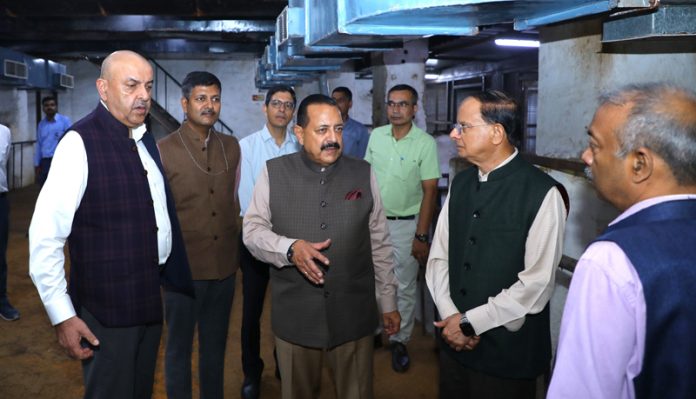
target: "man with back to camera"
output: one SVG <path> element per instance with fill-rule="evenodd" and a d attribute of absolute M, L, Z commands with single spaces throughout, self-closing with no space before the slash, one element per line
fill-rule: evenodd
<path fill-rule="evenodd" d="M 390 335 L 398 331 L 400 320 L 395 301 L 396 282 L 393 271 L 391 246 L 375 178 L 369 165 L 362 160 L 341 156 L 343 122 L 335 100 L 321 94 L 313 94 L 304 99 L 300 105 L 294 131 L 303 148 L 300 152 L 268 161 L 258 179 L 251 202 L 244 218 L 244 242 L 253 254 L 271 264 L 272 296 L 272 323 L 282 377 L 282 397 L 286 398 L 319 398 L 323 361 L 330 365 L 337 399 L 372 398 L 373 362 L 372 334 L 377 325 L 378 315 L 375 293 L 379 294 L 385 332 Z"/>
<path fill-rule="evenodd" d="M 349 117 L 349 112 L 352 107 L 352 92 L 347 87 L 341 86 L 333 89 L 331 96 L 336 102 L 340 110 L 344 124 L 343 135 L 343 144 L 344 142 L 343 154 L 361 159 L 365 157 L 366 150 L 369 139 L 369 134 L 366 127 L 361 123 Z"/>
<path fill-rule="evenodd" d="M 524 160 L 510 141 L 517 125 L 517 103 L 506 94 L 495 90 L 488 90 L 468 96 L 458 107 L 457 122 L 449 135 L 457 146 L 459 155 L 475 165 L 458 173 L 452 182 L 450 191 L 440 214 L 426 271 L 426 281 L 442 320 L 434 324 L 442 330 L 440 344 L 440 398 L 536 398 L 537 379 L 548 371 L 551 354 L 549 311 L 548 303 L 554 289 L 556 268 L 561 258 L 567 209 L 561 194 L 562 186 L 546 174 Z"/>
<path fill-rule="evenodd" d="M 160 156 L 151 133 L 147 131 L 144 122 L 150 108 L 153 71 L 147 60 L 132 51 L 116 51 L 104 59 L 96 85 L 101 101 L 94 111 L 76 123 L 58 144 L 52 166 L 53 170 L 39 194 L 29 231 L 30 274 L 57 334 L 59 343 L 71 357 L 82 360 L 86 398 L 151 398 L 155 369 L 163 318 L 160 285 L 193 295 L 193 286 L 173 201 L 160 164 Z M 66 284 L 63 251 L 67 239 L 70 249 L 70 287 Z"/>
<path fill-rule="evenodd" d="M 37 127 L 37 139 L 34 156 L 35 175 L 39 184 L 43 185 L 49 172 L 52 160 L 57 144 L 62 137 L 68 130 L 72 124 L 71 119 L 57 112 L 57 101 L 55 97 L 51 96 L 47 96 L 42 99 L 42 106 L 45 116 L 39 123 Z"/>
<path fill-rule="evenodd" d="M 256 180 L 269 159 L 297 152 L 300 148 L 295 135 L 288 131 L 288 126 L 292 120 L 296 103 L 295 91 L 290 86 L 278 85 L 269 89 L 266 95 L 263 111 L 266 117 L 266 123 L 262 129 L 240 140 L 242 158 L 239 191 L 239 198 L 242 216 L 244 216 L 249 205 Z M 240 242 L 243 296 L 243 311 L 241 332 L 242 364 L 245 377 L 241 389 L 241 396 L 245 399 L 255 399 L 259 397 L 261 379 L 264 363 L 260 356 L 260 320 L 269 279 L 269 265 L 255 258 L 243 243 L 240 235 Z M 276 360 L 276 375 L 279 375 Z"/>
<path fill-rule="evenodd" d="M 182 231 L 195 288 L 195 299 L 179 292 L 165 289 L 164 294 L 167 333 L 165 357 L 165 379 L 168 398 L 192 398 L 191 360 L 194 334 L 197 326 L 198 336 L 198 353 L 199 389 L 201 398 L 222 398 L 224 394 L 224 362 L 230 316 L 235 288 L 235 274 L 239 264 L 239 235 L 241 231 L 237 193 L 240 153 L 239 145 L 236 138 L 215 131 L 214 124 L 218 121 L 221 108 L 221 82 L 214 74 L 194 70 L 183 79 L 181 103 L 185 118 L 180 128 L 158 142 L 164 169 L 171 188 Z"/>
<path fill-rule="evenodd" d="M 692 294 L 696 281 L 696 122 L 696 93 L 674 85 L 650 83 L 628 86 L 604 95 L 588 129 L 589 145 L 582 155 L 588 174 L 598 194 L 622 212 L 586 250 L 577 263 L 563 313 L 557 358 L 548 394 L 548 398 L 691 398 L 696 390 L 696 344 L 692 338 L 696 329 L 696 297 Z"/>
<path fill-rule="evenodd" d="M 7 249 L 9 229 L 9 199 L 7 198 L 8 188 L 7 166 L 11 145 L 11 136 L 9 128 L 0 123 L 0 318 L 9 321 L 13 321 L 19 319 L 20 315 L 19 311 L 11 305 L 8 298 L 7 291 L 7 285 L 8 267 L 6 255 Z"/>
<path fill-rule="evenodd" d="M 408 85 L 396 85 L 388 91 L 387 111 L 390 124 L 377 128 L 371 133 L 365 158 L 371 164 L 378 181 L 381 195 L 383 200 L 390 235 L 394 249 L 395 265 L 395 272 L 399 285 L 397 292 L 398 308 L 401 315 L 401 330 L 390 338 L 393 370 L 397 372 L 406 372 L 411 364 L 406 345 L 414 328 L 415 306 L 417 295 L 417 277 L 419 265 L 426 265 L 429 249 L 429 231 L 436 202 L 437 184 L 440 174 L 435 140 L 427 133 L 417 127 L 413 122 L 417 109 L 418 94 L 414 88 Z"/>

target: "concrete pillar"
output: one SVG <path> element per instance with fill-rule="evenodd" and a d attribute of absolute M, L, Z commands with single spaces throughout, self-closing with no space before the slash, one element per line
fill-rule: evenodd
<path fill-rule="evenodd" d="M 418 127 L 425 130 L 426 122 L 423 104 L 425 88 L 424 76 L 425 72 L 425 62 L 428 56 L 428 44 L 426 39 L 404 42 L 403 48 L 379 54 L 373 55 L 373 114 L 372 119 L 375 127 L 381 126 L 388 123 L 386 115 L 386 107 L 387 93 L 390 88 L 398 84 L 407 84 L 415 88 L 419 95 L 417 112 L 414 122 Z"/>

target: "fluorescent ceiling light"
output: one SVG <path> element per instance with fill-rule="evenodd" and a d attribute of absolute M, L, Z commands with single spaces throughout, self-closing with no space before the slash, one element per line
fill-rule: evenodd
<path fill-rule="evenodd" d="M 507 39 L 496 39 L 495 41 L 496 45 L 500 46 L 523 47 L 539 47 L 539 41 L 533 40 L 508 39 Z"/>
<path fill-rule="evenodd" d="M 440 75 L 438 74 L 425 74 L 424 78 L 426 79 L 424 80 L 436 80 L 440 78 Z"/>
<path fill-rule="evenodd" d="M 425 63 L 426 66 L 436 66 L 438 64 L 438 60 L 436 59 L 427 59 Z"/>

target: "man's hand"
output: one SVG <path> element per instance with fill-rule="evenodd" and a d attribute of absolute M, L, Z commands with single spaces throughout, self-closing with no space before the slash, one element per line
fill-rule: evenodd
<path fill-rule="evenodd" d="M 400 324 L 401 318 L 399 312 L 396 310 L 391 312 L 383 313 L 383 329 L 385 333 L 389 336 L 396 334 L 400 329 Z"/>
<path fill-rule="evenodd" d="M 299 240 L 293 243 L 293 256 L 291 260 L 299 272 L 305 276 L 308 280 L 314 284 L 324 284 L 323 272 L 319 267 L 316 262 L 321 262 L 325 267 L 329 267 L 329 259 L 323 255 L 320 251 L 329 247 L 331 243 L 331 238 L 322 242 L 316 243 L 308 242 L 304 240 Z"/>
<path fill-rule="evenodd" d="M 467 337 L 462 332 L 459 325 L 461 317 L 461 313 L 456 313 L 446 318 L 445 320 L 434 322 L 435 327 L 442 328 L 442 337 L 449 346 L 456 351 L 467 350 L 472 350 L 477 346 L 480 341 L 480 337 L 478 336 Z"/>
<path fill-rule="evenodd" d="M 417 260 L 421 266 L 425 266 L 428 258 L 430 247 L 428 243 L 422 242 L 414 238 L 413 241 L 411 255 Z"/>
<path fill-rule="evenodd" d="M 76 359 L 83 360 L 93 356 L 93 350 L 88 347 L 81 347 L 81 338 L 85 339 L 93 346 L 99 346 L 98 340 L 84 322 L 76 316 L 74 316 L 56 325 L 55 328 L 59 343 L 66 351 L 69 356 Z"/>

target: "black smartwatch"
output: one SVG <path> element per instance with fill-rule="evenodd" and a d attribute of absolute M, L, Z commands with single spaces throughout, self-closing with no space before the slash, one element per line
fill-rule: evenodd
<path fill-rule="evenodd" d="M 421 242 L 426 243 L 428 242 L 429 236 L 426 232 L 426 234 L 420 234 L 416 233 L 415 235 L 415 239 Z"/>
<path fill-rule="evenodd" d="M 287 251 L 286 256 L 291 265 L 292 263 L 293 265 L 292 257 L 293 259 L 294 253 L 294 246 L 297 241 L 294 241 L 290 246 Z"/>
<path fill-rule="evenodd" d="M 469 321 L 465 314 L 462 314 L 460 321 L 460 328 L 463 334 L 468 337 L 472 337 L 472 336 L 476 335 L 475 331 L 472 325 Z"/>

